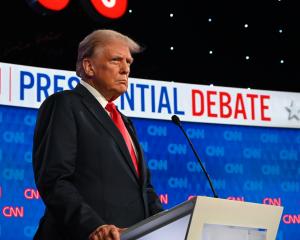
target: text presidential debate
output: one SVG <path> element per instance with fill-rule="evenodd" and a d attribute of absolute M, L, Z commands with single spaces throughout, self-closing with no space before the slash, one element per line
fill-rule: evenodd
<path fill-rule="evenodd" d="M 121 111 L 131 117 L 136 127 L 148 166 L 151 171 L 153 183 L 165 208 L 171 207 L 196 195 L 211 195 L 211 191 L 202 171 L 186 141 L 179 131 L 170 120 L 173 113 L 181 118 L 186 131 L 198 152 L 207 170 L 220 197 L 240 201 L 248 201 L 272 205 L 285 206 L 277 240 L 289 240 L 299 235 L 300 214 L 299 210 L 300 176 L 300 137 L 299 128 L 300 120 L 299 93 L 254 90 L 208 86 L 130 78 L 128 90 L 116 103 Z M 0 63 L 0 238 L 25 240 L 32 238 L 44 209 L 43 203 L 34 183 L 32 168 L 32 141 L 37 109 L 45 98 L 56 92 L 74 88 L 80 80 L 74 72 Z"/>

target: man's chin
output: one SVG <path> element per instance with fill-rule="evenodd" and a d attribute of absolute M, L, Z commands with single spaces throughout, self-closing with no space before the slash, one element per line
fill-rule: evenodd
<path fill-rule="evenodd" d="M 119 86 L 117 90 L 116 88 L 117 91 L 120 95 L 127 91 L 128 87 L 127 84 L 123 84 Z"/>
<path fill-rule="evenodd" d="M 112 99 L 109 101 L 112 101 L 116 99 L 127 91 L 127 86 L 125 87 L 116 89 L 114 92 Z"/>

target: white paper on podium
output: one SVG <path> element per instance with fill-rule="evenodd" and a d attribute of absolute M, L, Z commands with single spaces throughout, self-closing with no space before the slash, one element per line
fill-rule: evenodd
<path fill-rule="evenodd" d="M 283 206 L 275 206 L 255 203 L 234 201 L 225 199 L 204 197 L 199 196 L 197 199 L 189 229 L 187 240 L 265 240 L 275 240 L 283 209 Z M 206 229 L 206 233 L 204 233 L 205 227 Z"/>
<path fill-rule="evenodd" d="M 202 240 L 266 240 L 266 236 L 267 230 L 265 229 L 254 228 L 242 227 L 232 226 L 213 224 L 205 224 L 204 223 Z"/>

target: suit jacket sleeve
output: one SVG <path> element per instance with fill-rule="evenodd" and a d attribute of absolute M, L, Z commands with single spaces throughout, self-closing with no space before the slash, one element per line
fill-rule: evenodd
<path fill-rule="evenodd" d="M 150 216 L 155 214 L 164 210 L 161 203 L 159 198 L 156 193 L 151 183 L 150 171 L 147 167 L 147 185 L 146 185 L 148 204 Z"/>
<path fill-rule="evenodd" d="M 77 136 L 77 131 L 76 120 L 73 113 L 71 101 L 68 95 L 56 94 L 48 98 L 42 105 L 39 111 L 37 121 L 34 138 L 33 155 L 33 164 L 36 184 L 40 194 L 49 212 L 53 215 L 56 222 L 63 227 L 65 231 L 69 232 L 71 236 L 75 237 L 71 239 L 86 239 L 91 232 L 100 225 L 106 224 L 84 200 L 78 191 L 76 187 L 72 182 L 72 178 L 76 167 L 76 154 L 78 141 Z"/>

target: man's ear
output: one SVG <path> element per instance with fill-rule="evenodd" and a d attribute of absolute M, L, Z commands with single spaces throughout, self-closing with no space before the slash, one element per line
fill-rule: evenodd
<path fill-rule="evenodd" d="M 94 71 L 92 63 L 90 59 L 88 58 L 84 58 L 82 62 L 83 68 L 85 72 L 85 73 L 87 76 L 92 77 L 94 76 Z"/>

